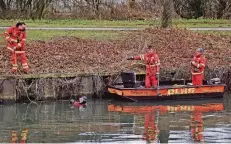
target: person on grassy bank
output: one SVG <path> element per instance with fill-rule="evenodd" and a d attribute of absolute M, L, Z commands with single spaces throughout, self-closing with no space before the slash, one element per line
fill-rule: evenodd
<path fill-rule="evenodd" d="M 24 73 L 27 73 L 29 68 L 28 65 L 26 56 L 25 51 L 26 33 L 26 24 L 23 22 L 19 22 L 14 26 L 10 27 L 5 31 L 4 36 L 6 38 L 7 42 L 7 48 L 9 51 L 11 56 L 12 68 L 12 72 L 15 73 L 16 73 L 18 68 L 17 63 L 17 58 L 18 54 L 21 58 L 21 61 Z"/>

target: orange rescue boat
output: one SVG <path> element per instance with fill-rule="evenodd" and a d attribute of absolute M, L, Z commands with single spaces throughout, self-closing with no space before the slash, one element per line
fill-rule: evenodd
<path fill-rule="evenodd" d="M 108 85 L 108 93 L 115 98 L 120 98 L 130 100 L 136 102 L 146 100 L 150 100 L 155 99 L 153 100 L 175 99 L 189 99 L 208 98 L 212 98 L 223 97 L 226 85 L 225 84 L 221 84 L 220 79 L 216 78 L 206 81 L 203 82 L 203 85 L 199 86 L 194 86 L 192 85 L 190 80 L 186 80 L 164 81 L 160 81 L 159 86 L 152 88 L 145 88 L 144 85 L 144 81 L 137 81 L 136 79 L 136 75 L 133 73 L 121 73 L 122 81 L 122 83 L 115 83 Z"/>

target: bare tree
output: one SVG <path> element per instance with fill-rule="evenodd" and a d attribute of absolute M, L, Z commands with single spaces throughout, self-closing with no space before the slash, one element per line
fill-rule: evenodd
<path fill-rule="evenodd" d="M 1 14 L 0 18 L 3 18 L 5 16 L 6 8 L 7 8 L 5 3 L 4 0 L 0 0 L 0 8 Z"/>
<path fill-rule="evenodd" d="M 181 16 L 183 18 L 201 18 L 199 17 L 208 18 L 229 18 L 231 14 L 231 0 L 174 0 L 174 6 L 177 14 Z"/>
<path fill-rule="evenodd" d="M 163 7 L 162 22 L 161 27 L 163 28 L 167 28 L 172 27 L 172 21 L 174 9 L 173 4 L 173 0 L 163 0 Z"/>
<path fill-rule="evenodd" d="M 31 18 L 34 19 L 40 19 L 44 16 L 44 12 L 48 6 L 49 6 L 52 1 L 53 0 L 38 0 L 33 3 L 33 7 L 32 7 L 33 9 L 31 10 L 32 12 L 30 15 Z"/>
<path fill-rule="evenodd" d="M 44 13 L 44 12 L 49 6 L 52 2 L 54 0 L 0 0 L 0 11 L 2 12 L 1 17 L 4 18 L 25 18 L 41 19 L 43 17 Z"/>
<path fill-rule="evenodd" d="M 125 0 L 121 1 L 113 0 L 0 0 L 0 11 L 1 13 L 0 18 L 8 19 L 17 18 L 25 18 L 40 19 L 45 17 L 49 18 L 49 17 L 66 18 L 66 16 L 78 18 L 86 18 L 93 19 L 91 18 L 110 19 L 141 19 L 161 17 L 162 14 L 162 27 L 171 27 L 171 23 L 172 15 L 176 13 L 179 16 L 183 18 L 198 18 L 202 17 L 209 18 L 231 18 L 231 0 Z M 163 7 L 165 9 L 162 11 Z"/>
<path fill-rule="evenodd" d="M 6 10 L 6 5 L 4 1 L 5 0 L 0 0 L 0 6 L 1 10 Z"/>

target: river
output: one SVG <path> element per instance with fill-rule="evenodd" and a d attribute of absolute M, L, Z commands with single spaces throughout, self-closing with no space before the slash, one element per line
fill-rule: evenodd
<path fill-rule="evenodd" d="M 26 138 L 27 142 L 40 143 L 58 143 L 70 142 L 73 143 L 94 143 L 98 142 L 109 143 L 144 143 L 148 142 L 175 143 L 189 143 L 193 142 L 218 143 L 231 143 L 231 95 L 226 94 L 223 99 L 200 100 L 194 101 L 173 101 L 157 102 L 141 103 L 121 102 L 110 100 L 89 100 L 86 107 L 75 108 L 70 105 L 69 102 L 44 102 L 37 104 L 29 104 L 23 103 L 10 105 L 0 106 L 0 142 L 10 142 L 12 138 L 12 131 L 16 131 L 19 143 L 21 139 L 21 133 L 23 129 L 27 128 Z"/>

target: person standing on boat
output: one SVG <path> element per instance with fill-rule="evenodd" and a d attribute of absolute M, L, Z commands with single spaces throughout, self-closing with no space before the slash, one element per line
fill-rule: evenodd
<path fill-rule="evenodd" d="M 192 75 L 192 82 L 194 86 L 203 85 L 204 71 L 206 60 L 205 56 L 203 55 L 204 53 L 204 49 L 202 48 L 198 48 L 195 55 L 192 60 L 191 63 L 192 67 L 191 71 Z"/>
<path fill-rule="evenodd" d="M 145 62 L 146 66 L 146 70 L 145 87 L 147 88 L 156 87 L 158 83 L 160 67 L 160 61 L 158 56 L 156 52 L 154 51 L 152 46 L 148 46 L 147 51 L 147 53 L 143 55 L 135 56 L 127 58 L 127 60 L 143 60 Z"/>

